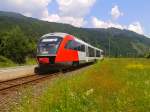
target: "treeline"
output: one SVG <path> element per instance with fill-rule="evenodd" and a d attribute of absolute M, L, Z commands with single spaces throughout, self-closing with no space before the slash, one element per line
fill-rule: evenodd
<path fill-rule="evenodd" d="M 16 63 L 23 63 L 25 62 L 27 57 L 34 57 L 36 50 L 36 44 L 39 37 L 47 33 L 54 32 L 62 32 L 72 34 L 88 43 L 89 43 L 96 47 L 100 48 L 104 50 L 105 56 L 116 57 L 143 57 L 148 54 L 148 53 L 150 46 L 150 39 L 131 31 L 126 30 L 122 30 L 114 28 L 105 29 L 97 28 L 99 29 L 89 28 L 79 28 L 66 24 L 48 22 L 39 20 L 32 18 L 26 17 L 20 14 L 9 12 L 4 12 L 0 11 L 0 55 L 9 59 Z"/>
<path fill-rule="evenodd" d="M 21 63 L 25 63 L 26 59 L 26 57 L 30 57 L 34 56 L 36 47 L 35 41 L 31 38 L 26 36 L 22 30 L 21 30 L 19 26 L 17 26 L 12 29 L 8 31 L 1 31 L 0 34 L 0 55 L 5 57 L 13 61 L 13 62 L 21 64 Z"/>

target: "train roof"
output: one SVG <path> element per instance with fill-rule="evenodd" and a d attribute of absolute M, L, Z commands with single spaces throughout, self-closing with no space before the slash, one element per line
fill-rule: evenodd
<path fill-rule="evenodd" d="M 75 40 L 89 47 L 93 48 L 97 50 L 104 51 L 91 45 L 75 37 Z"/>
<path fill-rule="evenodd" d="M 72 35 L 67 33 L 55 32 L 54 33 L 50 33 L 46 34 L 41 37 L 42 38 L 49 36 L 58 36 L 62 38 L 65 38 L 65 36 L 70 35 L 74 37 L 76 41 L 77 41 L 83 44 L 88 46 L 97 50 L 104 51 L 91 45 L 82 40 L 81 40 L 76 37 Z"/>
<path fill-rule="evenodd" d="M 67 35 L 71 35 L 70 34 L 58 32 L 54 32 L 56 33 L 49 33 L 42 36 L 43 39 L 43 37 L 52 36 L 58 36 L 63 38 Z"/>

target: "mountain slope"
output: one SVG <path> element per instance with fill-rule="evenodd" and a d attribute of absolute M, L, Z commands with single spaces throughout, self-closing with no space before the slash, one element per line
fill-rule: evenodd
<path fill-rule="evenodd" d="M 76 36 L 89 43 L 104 50 L 106 55 L 110 54 L 112 56 L 117 56 L 115 57 L 122 56 L 129 56 L 131 57 L 136 56 L 140 56 L 144 55 L 145 51 L 146 53 L 149 47 L 150 49 L 150 39 L 142 35 L 140 35 L 134 32 L 126 30 L 122 30 L 114 28 L 105 29 L 97 28 L 80 28 L 74 27 L 70 25 L 66 24 L 56 23 L 43 21 L 36 19 L 28 17 L 26 17 L 20 14 L 9 12 L 4 12 L 0 11 L 0 34 L 3 32 L 10 30 L 17 26 L 19 26 L 26 36 L 34 40 L 35 42 L 41 36 L 46 33 L 55 32 L 62 32 L 69 33 Z"/>

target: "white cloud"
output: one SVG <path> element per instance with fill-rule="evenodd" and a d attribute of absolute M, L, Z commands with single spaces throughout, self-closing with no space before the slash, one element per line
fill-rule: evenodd
<path fill-rule="evenodd" d="M 85 25 L 84 24 L 87 22 L 83 19 L 85 18 L 77 18 L 69 16 L 60 16 L 56 14 L 51 14 L 53 15 L 50 15 L 45 18 L 43 18 L 43 20 L 51 22 L 63 23 L 70 24 L 77 27 L 81 27 Z"/>
<path fill-rule="evenodd" d="M 89 13 L 90 9 L 94 4 L 96 0 L 57 0 L 57 2 L 59 6 L 60 15 L 63 16 L 79 17 L 83 17 L 87 14 Z"/>
<path fill-rule="evenodd" d="M 132 31 L 137 32 L 140 34 L 144 34 L 143 28 L 142 27 L 140 23 L 141 22 L 135 22 L 131 24 L 130 24 L 128 28 L 128 29 Z"/>
<path fill-rule="evenodd" d="M 122 13 L 117 5 L 116 5 L 112 8 L 111 13 L 111 15 L 113 19 L 117 19 L 121 16 L 123 16 L 123 11 Z"/>
<path fill-rule="evenodd" d="M 89 13 L 90 9 L 94 4 L 96 0 L 56 0 L 58 4 L 58 6 L 59 12 L 54 14 L 50 14 L 48 10 L 48 5 L 53 1 L 51 0 L 4 0 L 0 1 L 0 10 L 9 11 L 17 12 L 29 17 L 33 17 L 52 22 L 67 23 L 78 27 L 82 27 L 86 22 L 84 19 L 85 15 Z"/>
<path fill-rule="evenodd" d="M 95 17 L 92 18 L 92 23 L 93 27 L 98 28 L 111 28 L 112 27 L 120 29 L 126 29 L 132 31 L 133 31 L 140 34 L 144 34 L 144 31 L 140 23 L 141 22 L 134 22 L 128 25 L 123 25 L 116 23 L 114 23 L 110 21 L 106 22 L 99 19 Z"/>
<path fill-rule="evenodd" d="M 116 28 L 123 29 L 126 27 L 121 25 L 120 24 L 114 23 L 113 23 L 110 21 L 106 22 L 99 19 L 95 17 L 93 17 L 92 20 L 93 27 L 98 28 L 109 28 L 113 27 Z"/>
<path fill-rule="evenodd" d="M 23 14 L 27 16 L 31 16 L 34 17 L 39 18 L 44 15 L 45 11 L 48 11 L 48 4 L 52 3 L 51 2 L 51 0 L 1 0 L 0 3 L 0 10 L 9 11 L 18 12 Z"/>
<path fill-rule="evenodd" d="M 81 27 L 85 25 L 86 23 L 86 22 L 84 18 L 89 12 L 91 8 L 94 4 L 96 0 L 56 0 L 58 4 L 58 8 L 59 10 L 58 14 L 53 14 L 45 13 L 45 16 L 41 19 L 46 20 L 51 22 L 55 22 L 64 23 L 70 24 L 77 27 Z"/>
<path fill-rule="evenodd" d="M 28 12 L 26 13 L 23 14 L 23 15 L 28 17 L 32 17 L 32 14 Z"/>

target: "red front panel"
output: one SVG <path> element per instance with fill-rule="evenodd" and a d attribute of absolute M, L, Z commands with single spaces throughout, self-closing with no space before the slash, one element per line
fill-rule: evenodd
<path fill-rule="evenodd" d="M 78 55 L 78 51 L 67 49 L 66 50 L 65 46 L 69 40 L 74 40 L 74 37 L 70 35 L 67 35 L 62 41 L 58 50 L 57 55 L 55 61 L 56 62 L 68 62 L 79 61 Z"/>
<path fill-rule="evenodd" d="M 49 58 L 47 58 L 41 57 L 43 58 L 38 58 L 39 63 L 46 64 L 50 63 L 49 62 Z"/>

